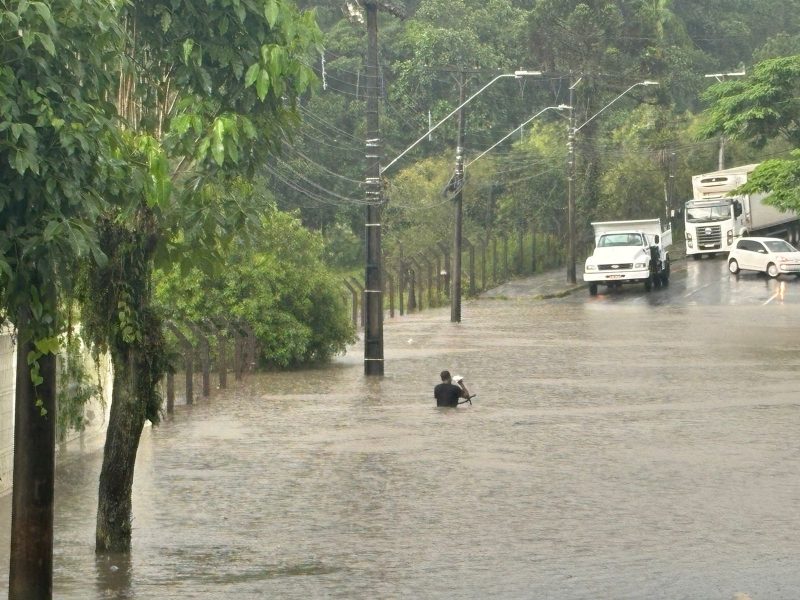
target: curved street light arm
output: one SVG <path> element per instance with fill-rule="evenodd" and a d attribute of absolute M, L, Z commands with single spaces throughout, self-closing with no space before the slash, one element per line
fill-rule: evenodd
<path fill-rule="evenodd" d="M 479 90 L 458 106 L 407 148 L 385 166 L 381 168 L 381 175 L 391 166 L 422 141 L 431 133 L 481 93 L 501 78 L 510 77 L 519 78 L 525 76 L 541 75 L 541 72 L 535 71 L 516 71 L 512 73 L 501 74 L 497 76 Z"/>
<path fill-rule="evenodd" d="M 562 104 L 557 106 L 548 106 L 535 114 L 506 135 L 476 157 L 467 163 L 466 162 L 465 168 L 472 164 L 522 128 L 544 112 L 551 109 L 562 110 L 572 108 L 567 105 Z"/>
<path fill-rule="evenodd" d="M 621 98 L 631 90 L 635 87 L 640 86 L 658 85 L 658 82 L 652 81 L 641 81 L 643 82 L 638 82 L 632 85 L 607 104 L 591 117 L 581 125 L 573 130 L 573 133 L 576 133 L 600 114 Z"/>

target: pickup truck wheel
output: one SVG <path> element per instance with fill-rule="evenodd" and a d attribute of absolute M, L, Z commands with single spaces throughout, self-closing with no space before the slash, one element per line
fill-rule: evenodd
<path fill-rule="evenodd" d="M 740 270 L 739 267 L 738 263 L 735 259 L 731 259 L 728 264 L 729 272 L 734 275 L 738 274 Z"/>
<path fill-rule="evenodd" d="M 598 292 L 598 287 L 596 283 L 590 283 L 589 286 L 589 294 L 592 296 L 596 296 Z"/>
<path fill-rule="evenodd" d="M 775 278 L 779 275 L 779 271 L 777 267 L 774 263 L 770 263 L 767 267 L 766 271 L 767 275 L 771 278 Z"/>

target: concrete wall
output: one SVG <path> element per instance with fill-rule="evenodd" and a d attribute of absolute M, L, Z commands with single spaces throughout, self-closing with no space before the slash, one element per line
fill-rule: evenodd
<path fill-rule="evenodd" d="M 0 332 L 0 496 L 10 490 L 13 465 L 13 439 L 14 417 L 14 376 L 16 355 L 11 336 L 5 333 Z"/>
<path fill-rule="evenodd" d="M 14 398 L 15 384 L 15 366 L 16 354 L 11 335 L 0 333 L 0 496 L 10 492 L 12 483 L 13 463 Z M 86 427 L 84 432 L 70 431 L 63 443 L 58 444 L 56 456 L 57 461 L 65 458 L 67 454 L 73 455 L 85 451 L 93 451 L 102 446 L 111 399 L 112 382 L 110 361 L 105 357 L 100 358 L 99 376 L 104 398 L 90 400 L 84 408 Z M 89 372 L 98 378 L 98 369 L 88 354 L 85 358 Z"/>

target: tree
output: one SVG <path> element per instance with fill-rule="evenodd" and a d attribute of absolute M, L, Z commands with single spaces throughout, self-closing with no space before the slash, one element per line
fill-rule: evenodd
<path fill-rule="evenodd" d="M 222 239 L 231 239 L 233 230 L 247 222 L 249 207 L 218 203 L 232 201 L 230 196 L 209 191 L 209 182 L 228 182 L 232 174 L 250 173 L 280 146 L 285 131 L 297 122 L 296 101 L 313 80 L 313 72 L 301 61 L 306 53 L 316 48 L 318 33 L 312 12 L 299 13 L 290 2 L 279 0 L 212 0 L 202 3 L 180 0 L 173 2 L 136 2 L 126 5 L 125 21 L 131 38 L 121 70 L 118 109 L 132 131 L 131 156 L 142 166 L 138 175 L 144 182 L 144 193 L 125 197 L 99 221 L 101 241 L 111 261 L 87 274 L 83 299 L 87 333 L 98 348 L 108 348 L 114 365 L 113 396 L 100 479 L 96 535 L 96 551 L 127 552 L 131 541 L 131 492 L 138 441 L 146 419 L 157 422 L 160 399 L 155 388 L 166 367 L 160 317 L 152 305 L 152 274 L 155 263 L 211 263 L 215 258 Z"/>
<path fill-rule="evenodd" d="M 58 336 L 64 327 L 58 296 L 69 287 L 74 265 L 83 257 L 103 262 L 91 225 L 105 205 L 104 197 L 128 178 L 112 155 L 118 141 L 107 98 L 113 96 L 114 82 L 105 68 L 110 56 L 117 55 L 122 38 L 113 4 L 94 0 L 68 1 L 6 3 L 0 11 L 0 56 L 0 222 L 0 320 L 13 322 L 17 331 L 17 381 L 10 579 L 9 596 L 46 598 L 52 594 L 52 551 L 55 408 L 55 354 L 59 347 Z"/>
<path fill-rule="evenodd" d="M 783 139 L 794 148 L 800 147 L 800 101 L 797 94 L 800 89 L 800 55 L 766 60 L 757 64 L 747 79 L 724 81 L 710 87 L 705 97 L 713 102 L 706 114 L 706 122 L 700 133 L 707 138 L 721 134 L 734 139 L 745 140 L 757 148 L 762 148 L 770 141 L 777 138 Z M 746 184 L 738 190 L 743 193 L 771 192 L 766 201 L 784 210 L 800 211 L 800 151 L 794 149 L 788 158 L 767 160 L 757 167 Z"/>

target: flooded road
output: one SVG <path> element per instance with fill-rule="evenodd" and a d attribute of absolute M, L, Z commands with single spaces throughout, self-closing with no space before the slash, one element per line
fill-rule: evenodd
<path fill-rule="evenodd" d="M 56 499 L 55 597 L 61 599 L 126 598 L 376 598 L 731 599 L 737 592 L 768 600 L 797 599 L 800 584 L 800 399 L 797 392 L 799 311 L 788 303 L 749 301 L 745 289 L 734 303 L 642 303 L 643 294 L 625 291 L 610 298 L 577 293 L 562 299 L 535 301 L 523 297 L 464 302 L 464 323 L 452 325 L 446 308 L 386 321 L 386 378 L 365 380 L 360 346 L 325 370 L 255 376 L 192 407 L 178 407 L 174 418 L 143 434 L 135 478 L 133 551 L 130 561 L 95 559 L 92 546 L 100 452 L 59 465 Z M 443 368 L 463 375 L 476 397 L 472 407 L 434 409 L 431 390 Z M 0 595 L 7 588 L 9 497 L 0 499 Z M 691 263 L 668 290 L 679 298 L 695 268 Z M 764 288 L 764 281 L 744 278 L 736 286 Z M 793 294 L 800 286 L 787 280 Z"/>

